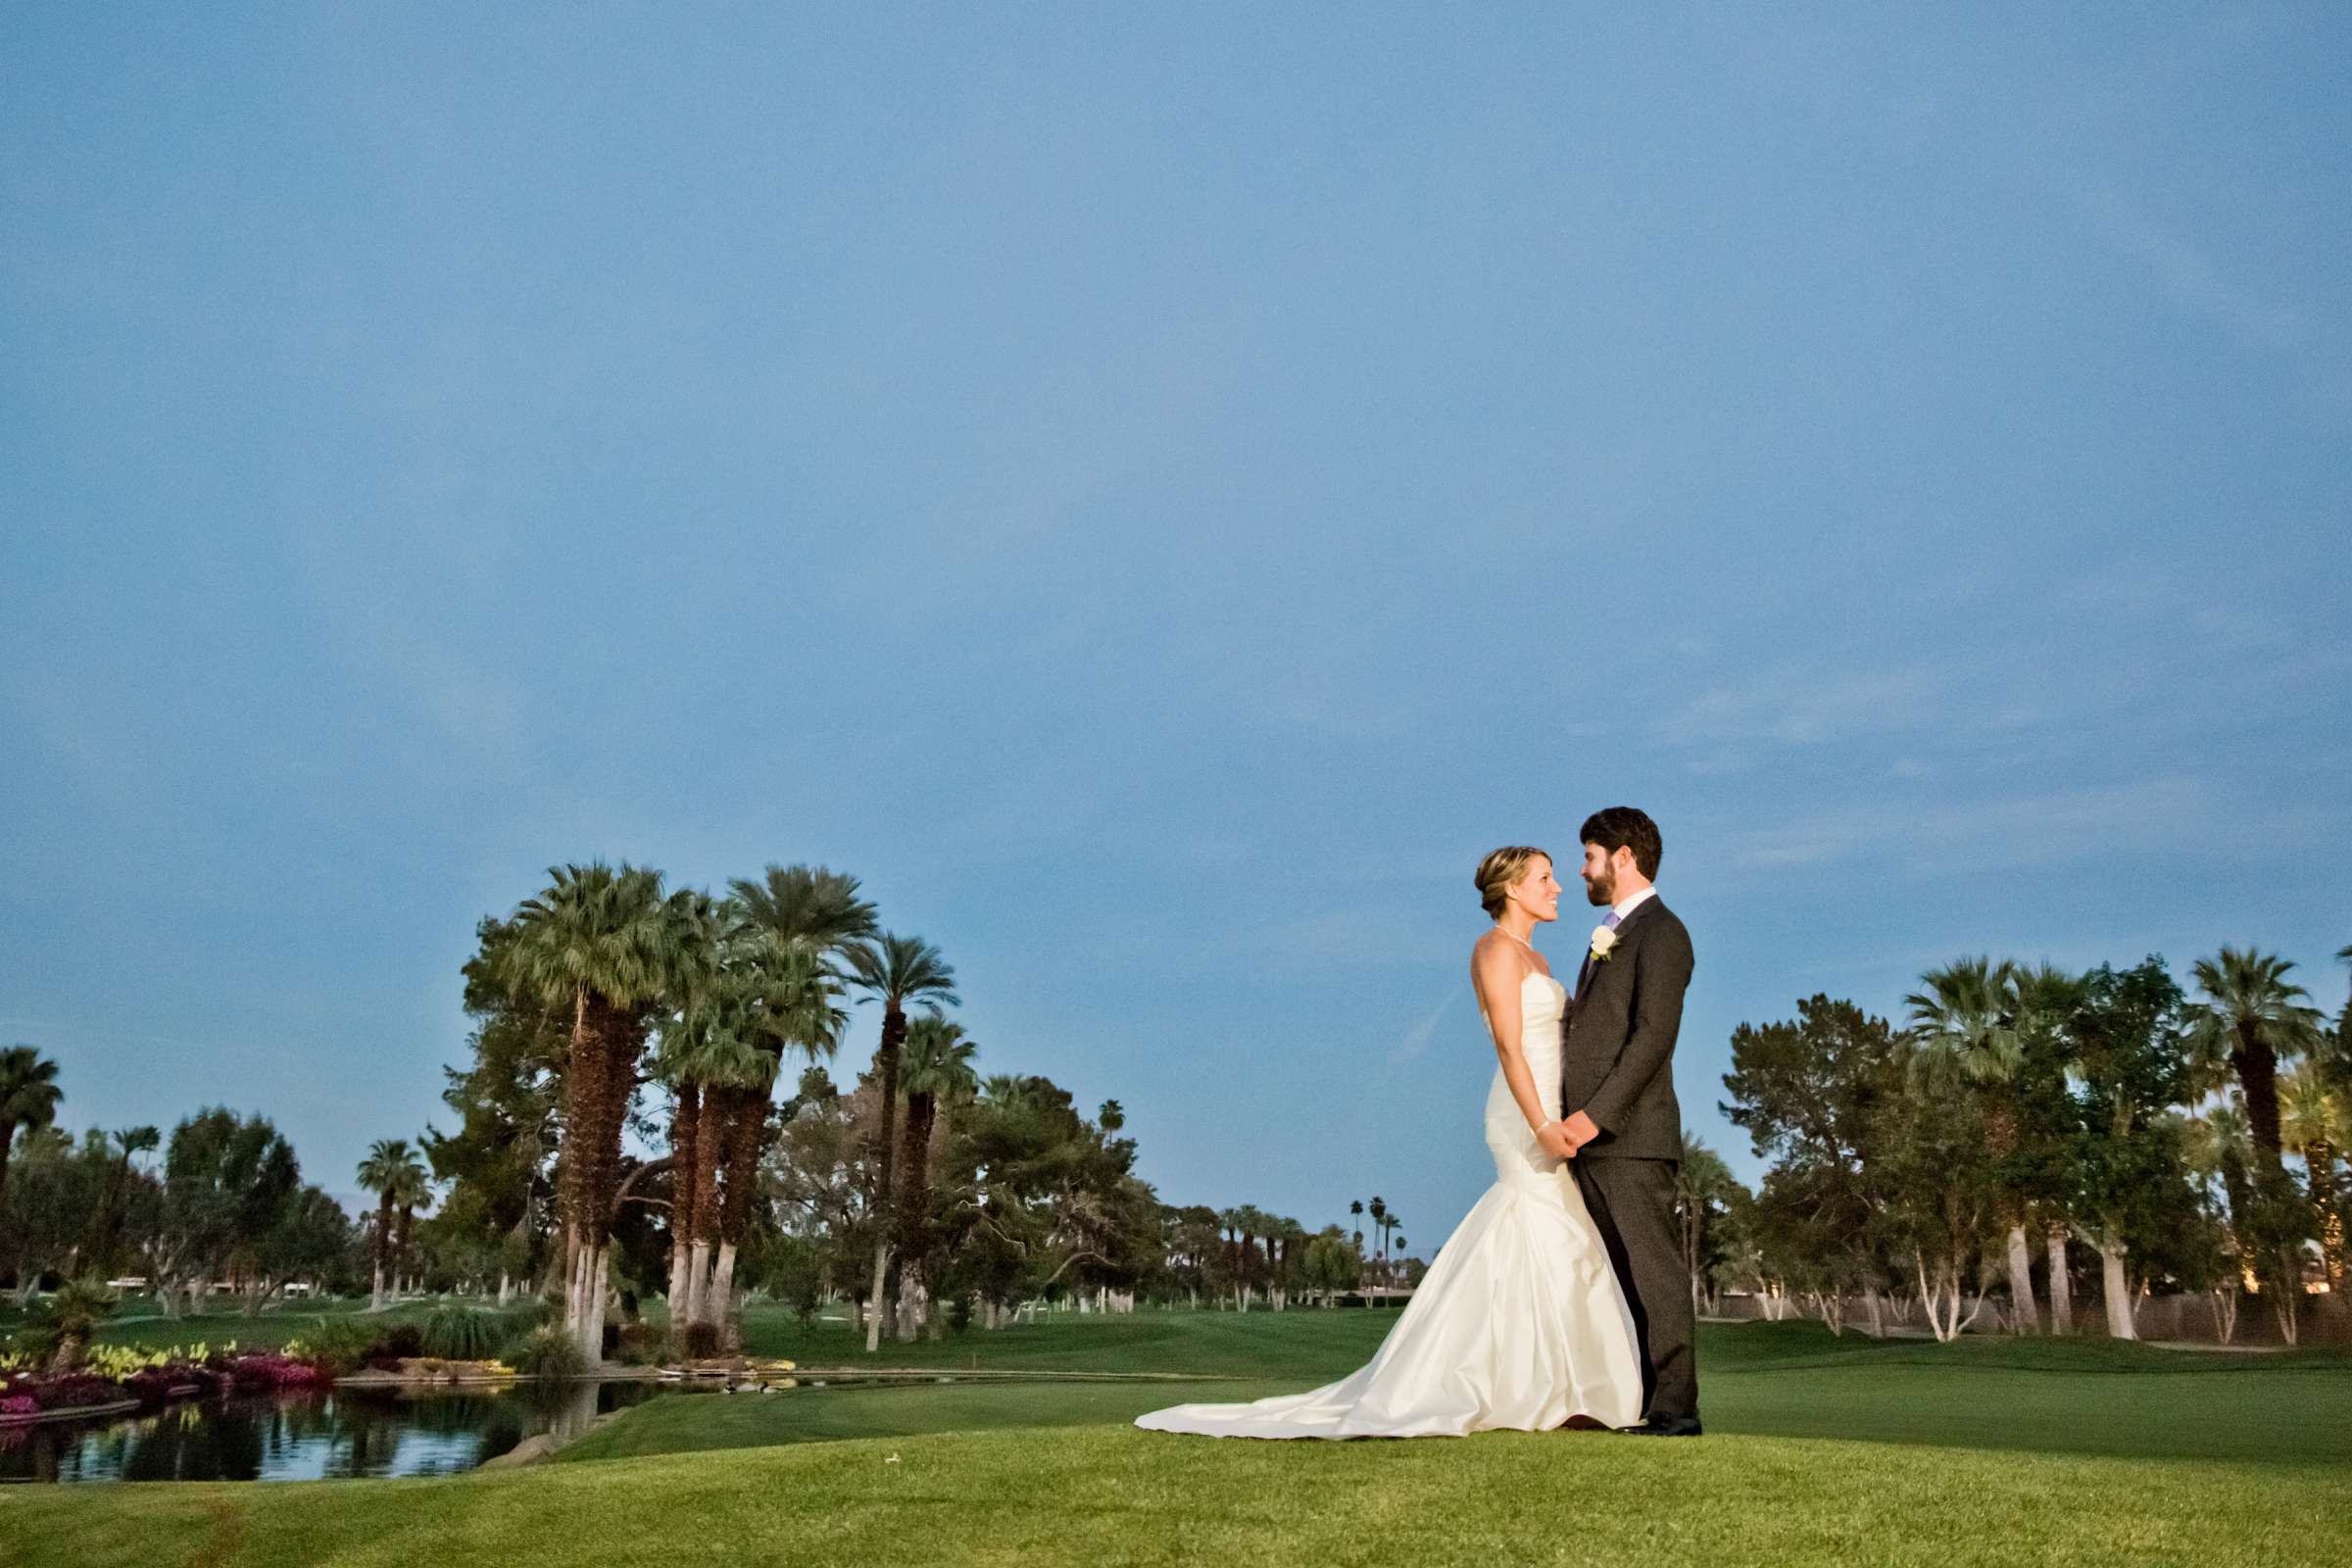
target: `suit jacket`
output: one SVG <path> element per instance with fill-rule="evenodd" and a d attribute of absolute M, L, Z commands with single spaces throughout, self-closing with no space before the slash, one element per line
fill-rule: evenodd
<path fill-rule="evenodd" d="M 1617 942 L 1607 959 L 1593 963 L 1568 1008 L 1563 1037 L 1562 1105 L 1568 1113 L 1582 1108 L 1602 1131 L 1579 1152 L 1578 1158 L 1614 1157 L 1679 1160 L 1681 1156 L 1681 1121 L 1671 1069 L 1685 995 L 1695 962 L 1690 937 L 1682 921 L 1654 895 L 1632 910 L 1617 928 Z"/>

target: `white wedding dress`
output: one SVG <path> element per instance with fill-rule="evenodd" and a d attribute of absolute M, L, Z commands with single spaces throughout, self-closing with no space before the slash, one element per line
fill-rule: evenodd
<path fill-rule="evenodd" d="M 1309 1438 L 1457 1436 L 1492 1429 L 1547 1430 L 1581 1414 L 1619 1428 L 1640 1420 L 1642 1378 L 1631 1313 L 1572 1174 L 1540 1149 L 1498 1067 L 1486 1101 L 1485 1137 L 1497 1178 L 1445 1244 L 1420 1286 L 1370 1362 L 1346 1379 L 1306 1393 L 1237 1404 L 1186 1404 L 1143 1415 L 1135 1425 L 1151 1430 L 1228 1437 Z M 1532 970 L 1522 982 L 1523 1051 L 1549 1118 L 1560 1116 L 1561 1021 L 1568 996 L 1554 979 Z"/>

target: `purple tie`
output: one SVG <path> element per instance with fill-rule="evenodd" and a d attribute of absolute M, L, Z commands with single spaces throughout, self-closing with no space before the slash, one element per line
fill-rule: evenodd
<path fill-rule="evenodd" d="M 1594 960 L 1589 947 L 1580 970 L 1576 993 L 1581 996 L 1590 978 L 1594 965 Z M 1604 929 L 1613 930 L 1618 926 L 1620 919 L 1618 912 L 1613 906 L 1602 923 Z"/>

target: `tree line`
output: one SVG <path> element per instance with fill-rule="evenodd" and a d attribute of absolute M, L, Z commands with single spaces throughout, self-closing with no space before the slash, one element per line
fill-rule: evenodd
<path fill-rule="evenodd" d="M 2281 1342 L 2296 1344 L 2315 1301 L 2340 1301 L 2351 1181 L 2345 1180 L 2345 1112 L 2352 1103 L 2352 1000 L 2330 1022 L 2278 956 L 2227 947 L 2191 965 L 2185 989 L 2160 957 L 2080 973 L 1980 956 L 1925 973 L 1898 1023 L 1823 995 L 1798 1004 L 1795 1018 L 1738 1028 L 1722 1109 L 1769 1165 L 1753 1195 L 1714 1164 L 1686 1174 L 1686 1234 L 1695 1292 L 1736 1289 L 1759 1298 L 1770 1316 L 1805 1304 L 1837 1329 L 1852 1314 L 1874 1333 L 1916 1314 L 1943 1341 L 1994 1314 L 2012 1333 L 2074 1332 L 2078 1273 L 2095 1275 L 2107 1334 L 2135 1339 L 2137 1304 L 2154 1294 L 2202 1298 L 2217 1339 L 2234 1338 L 2245 1299 L 2258 1300 Z"/>
<path fill-rule="evenodd" d="M 483 918 L 463 975 L 468 1059 L 444 1070 L 453 1129 L 375 1141 L 354 1173 L 371 1205 L 356 1223 L 302 1174 L 290 1145 L 266 1118 L 207 1109 L 163 1136 L 152 1126 L 70 1140 L 54 1123 L 57 1066 L 27 1047 L 0 1055 L 0 1262 L 27 1296 L 38 1281 L 128 1272 L 146 1277 L 170 1312 L 193 1291 L 226 1286 L 257 1312 L 296 1282 L 341 1292 L 365 1288 L 377 1310 L 418 1292 L 548 1296 L 564 1304 L 565 1332 L 593 1359 L 652 1296 L 665 1298 L 669 1331 L 688 1354 L 738 1345 L 743 1296 L 758 1289 L 811 1313 L 842 1300 L 860 1314 L 867 1344 L 1005 1322 L 1026 1302 L 1127 1311 L 1139 1298 L 1237 1309 L 1333 1301 L 1366 1282 L 1409 1279 L 1395 1216 L 1373 1199 L 1377 1256 L 1335 1223 L 1316 1231 L 1254 1207 L 1169 1206 L 1135 1175 L 1136 1148 L 1116 1100 L 1086 1115 L 1067 1090 L 1039 1075 L 980 1073 L 977 1044 L 946 1010 L 957 1002 L 953 965 L 922 938 L 885 932 L 855 878 L 817 866 L 773 866 L 715 895 L 667 888 L 656 870 L 599 864 L 551 868 L 548 884 L 506 915 Z M 855 997 L 879 1004 L 872 1054 L 846 1089 L 832 1080 Z"/>

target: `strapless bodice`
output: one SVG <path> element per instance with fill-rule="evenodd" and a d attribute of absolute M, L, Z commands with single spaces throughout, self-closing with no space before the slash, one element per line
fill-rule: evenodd
<path fill-rule="evenodd" d="M 1521 1049 L 1546 1118 L 1557 1119 L 1562 1113 L 1562 1023 L 1569 997 L 1564 987 L 1550 976 L 1531 969 L 1521 982 Z M 1515 1185 L 1555 1179 L 1561 1162 L 1543 1152 L 1509 1089 L 1499 1064 L 1491 1083 L 1485 1113 L 1485 1140 L 1495 1162 L 1498 1181 Z"/>

